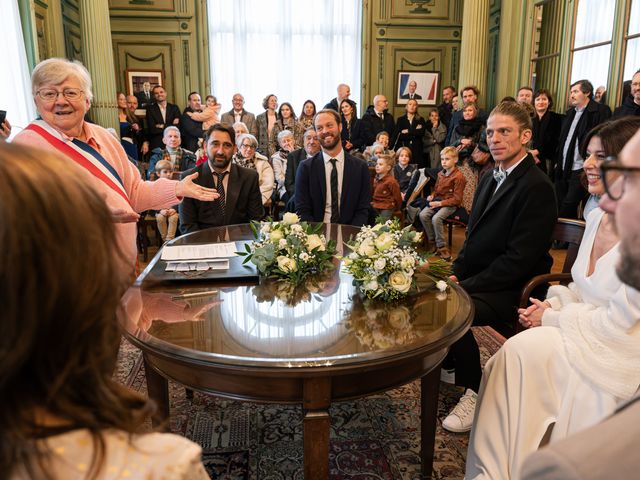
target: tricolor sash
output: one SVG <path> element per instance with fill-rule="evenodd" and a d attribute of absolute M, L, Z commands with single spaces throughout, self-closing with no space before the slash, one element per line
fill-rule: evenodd
<path fill-rule="evenodd" d="M 122 180 L 117 172 L 98 151 L 88 144 L 77 139 L 70 140 L 64 140 L 60 133 L 41 120 L 35 120 L 25 128 L 38 134 L 57 150 L 84 168 L 118 194 L 130 205 L 130 201 Z"/>

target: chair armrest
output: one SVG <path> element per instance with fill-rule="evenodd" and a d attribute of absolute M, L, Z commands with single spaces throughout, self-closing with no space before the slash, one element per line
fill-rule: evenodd
<path fill-rule="evenodd" d="M 521 294 L 519 308 L 526 308 L 529 303 L 529 299 L 533 290 L 538 286 L 545 283 L 556 281 L 563 283 L 568 283 L 572 280 L 571 273 L 550 273 L 533 277 L 524 287 Z"/>

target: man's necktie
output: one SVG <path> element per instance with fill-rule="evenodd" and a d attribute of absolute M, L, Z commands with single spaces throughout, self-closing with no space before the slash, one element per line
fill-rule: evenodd
<path fill-rule="evenodd" d="M 219 194 L 219 198 L 216 201 L 220 209 L 221 215 L 224 220 L 225 215 L 225 211 L 226 201 L 225 192 L 223 182 L 224 178 L 228 172 L 216 173 L 218 172 L 213 172 L 217 178 L 216 189 Z"/>
<path fill-rule="evenodd" d="M 498 168 L 497 168 L 493 170 L 493 176 L 497 183 L 496 189 L 502 184 L 505 179 L 506 179 L 507 175 L 506 171 L 504 171 Z"/>
<path fill-rule="evenodd" d="M 378 115 L 381 120 L 384 120 L 384 115 L 383 113 L 379 113 Z"/>
<path fill-rule="evenodd" d="M 338 175 L 337 170 L 336 163 L 337 159 L 333 158 L 330 161 L 332 165 L 332 169 L 330 178 L 331 194 L 331 215 L 330 219 L 331 223 L 339 223 L 340 216 L 339 211 Z"/>

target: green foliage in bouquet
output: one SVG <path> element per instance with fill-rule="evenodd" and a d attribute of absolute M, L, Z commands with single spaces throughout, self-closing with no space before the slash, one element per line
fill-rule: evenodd
<path fill-rule="evenodd" d="M 364 226 L 356 236 L 345 244 L 353 251 L 342 260 L 345 270 L 353 276 L 355 285 L 367 298 L 388 301 L 401 299 L 411 292 L 416 290 L 416 274 L 422 275 L 440 285 L 451 273 L 450 264 L 436 257 L 426 258 L 419 254 L 415 246 L 421 241 L 422 235 L 409 226 L 402 228 L 398 219 L 392 219 L 372 227 Z"/>
<path fill-rule="evenodd" d="M 306 222 L 299 222 L 299 217 L 293 213 L 286 213 L 281 222 L 252 222 L 251 227 L 257 241 L 246 244 L 244 252 L 236 252 L 245 257 L 243 264 L 250 262 L 255 264 L 260 274 L 265 277 L 285 280 L 294 285 L 300 285 L 308 276 L 322 274 L 333 268 L 332 259 L 336 251 L 335 241 L 326 239 L 320 232 L 323 228 L 322 224 L 311 225 Z"/>

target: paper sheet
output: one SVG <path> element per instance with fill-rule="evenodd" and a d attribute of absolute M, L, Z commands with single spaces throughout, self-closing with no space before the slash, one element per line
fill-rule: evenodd
<path fill-rule="evenodd" d="M 224 243 L 219 243 L 195 245 L 185 245 L 165 246 L 162 252 L 161 259 L 167 261 L 205 261 L 236 256 L 237 249 L 235 242 L 228 242 Z"/>

